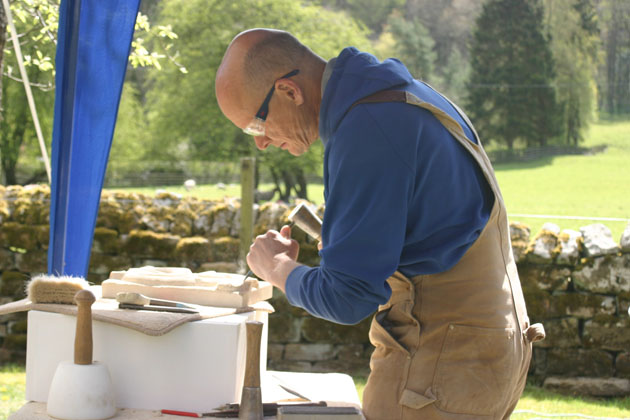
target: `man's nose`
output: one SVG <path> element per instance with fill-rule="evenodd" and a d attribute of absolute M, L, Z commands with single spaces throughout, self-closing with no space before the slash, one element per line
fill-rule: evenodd
<path fill-rule="evenodd" d="M 254 138 L 256 146 L 261 150 L 263 150 L 267 148 L 271 142 L 270 141 L 267 137 L 261 136 L 255 136 Z"/>

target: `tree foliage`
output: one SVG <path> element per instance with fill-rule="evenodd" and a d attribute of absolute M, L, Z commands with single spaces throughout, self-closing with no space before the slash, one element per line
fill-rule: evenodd
<path fill-rule="evenodd" d="M 59 0 L 13 0 L 10 5 L 15 27 L 19 38 L 25 65 L 31 85 L 36 88 L 34 94 L 44 138 L 51 139 L 54 96 L 54 59 L 58 26 Z M 2 73 L 0 90 L 2 93 L 0 105 L 0 163 L 6 184 L 18 183 L 18 169 L 21 156 L 31 162 L 39 155 L 33 124 L 18 69 L 12 42 L 8 38 L 8 26 L 2 33 L 1 41 L 6 39 L 0 58 L 0 69 Z M 160 62 L 168 59 L 176 63 L 173 41 L 177 36 L 167 24 L 152 26 L 145 15 L 139 14 L 130 57 L 131 66 L 147 66 L 160 67 Z M 148 51 L 143 42 L 147 37 L 160 42 L 154 42 L 155 49 Z M 0 17 L 4 15 L 4 10 L 0 4 Z M 176 65 L 179 71 L 186 71 L 182 66 Z M 37 172 L 44 174 L 42 164 Z M 32 181 L 37 178 L 31 178 L 26 181 Z"/>
<path fill-rule="evenodd" d="M 589 0 L 545 0 L 546 24 L 547 30 L 551 35 L 551 47 L 555 63 L 556 75 L 555 81 L 556 85 L 557 98 L 561 111 L 560 128 L 562 137 L 567 144 L 576 145 L 582 140 L 584 131 L 593 117 L 596 109 L 597 89 L 595 84 L 598 58 L 599 36 L 597 17 L 594 7 Z"/>
<path fill-rule="evenodd" d="M 558 108 L 556 103 L 554 83 L 555 71 L 549 42 L 543 34 L 543 14 L 541 2 L 533 0 L 516 1 L 508 0 L 489 0 L 483 7 L 481 14 L 476 22 L 471 50 L 471 74 L 468 85 L 469 92 L 467 110 L 476 126 L 486 139 L 499 142 L 511 149 L 517 140 L 521 140 L 527 145 L 544 145 L 557 134 L 557 122 Z"/>
<path fill-rule="evenodd" d="M 630 2 L 626 0 L 601 0 L 599 6 L 599 13 L 602 30 L 602 37 L 605 54 L 605 64 L 600 71 L 602 75 L 600 79 L 603 86 L 602 109 L 611 114 L 630 114 Z"/>
<path fill-rule="evenodd" d="M 173 68 L 151 71 L 148 80 L 147 106 L 152 140 L 147 154 L 153 159 L 185 159 L 228 160 L 247 155 L 256 156 L 260 164 L 278 178 L 278 188 L 282 187 L 285 197 L 287 188 L 300 196 L 305 194 L 297 181 L 320 170 L 322 149 L 318 142 L 309 152 L 297 159 L 282 151 L 269 149 L 260 154 L 255 148 L 253 139 L 235 127 L 223 116 L 216 102 L 214 87 L 215 72 L 229 43 L 238 32 L 253 27 L 270 27 L 289 31 L 325 59 L 336 56 L 344 46 L 353 45 L 362 48 L 369 48 L 366 32 L 354 21 L 344 14 L 327 10 L 312 4 L 303 5 L 291 0 L 243 0 L 234 2 L 197 0 L 163 0 L 158 22 L 173 22 L 173 27 L 186 47 L 181 49 L 180 62 L 189 70 L 186 75 Z"/>

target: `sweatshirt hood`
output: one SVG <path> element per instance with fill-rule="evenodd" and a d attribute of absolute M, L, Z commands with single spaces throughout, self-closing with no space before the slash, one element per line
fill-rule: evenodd
<path fill-rule="evenodd" d="M 359 51 L 353 47 L 348 47 L 343 50 L 337 58 L 330 79 L 326 85 L 320 108 L 319 134 L 325 145 L 349 109 L 356 101 L 379 91 L 408 84 L 413 81 L 413 77 L 406 68 L 399 60 L 391 58 L 381 62 L 371 54 Z"/>

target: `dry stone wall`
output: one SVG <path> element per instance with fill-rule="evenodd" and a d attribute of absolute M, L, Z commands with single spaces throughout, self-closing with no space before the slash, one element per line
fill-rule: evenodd
<path fill-rule="evenodd" d="M 548 339 L 535 344 L 529 377 L 531 382 L 568 393 L 602 396 L 630 395 L 630 227 L 617 242 L 603 224 L 589 225 L 577 231 L 561 230 L 555 225 L 547 224 L 534 236 L 526 226 L 514 222 L 509 229 L 531 321 L 544 323 Z M 238 200 L 209 201 L 163 192 L 150 196 L 131 193 L 104 192 L 102 196 L 87 279 L 97 284 L 104 280 L 112 270 L 122 270 L 143 265 L 188 267 L 194 271 L 212 270 L 234 272 L 238 270 L 240 217 Z M 322 372 L 338 371 L 367 376 L 372 348 L 368 340 L 369 318 L 354 326 L 337 325 L 311 316 L 301 309 L 290 306 L 282 294 L 275 290 L 272 302 L 277 311 L 270 316 L 268 364 L 271 369 Z M 0 187 L 0 304 L 24 298 L 24 283 L 33 275 L 47 271 L 49 192 L 47 186 Z M 8 362 L 24 362 L 27 326 L 25 313 L 0 316 L 0 364 Z M 286 224 L 291 207 L 280 203 L 266 203 L 256 208 L 254 234 L 260 234 Z M 292 231 L 300 244 L 300 262 L 311 265 L 318 264 L 317 244 L 297 228 Z"/>

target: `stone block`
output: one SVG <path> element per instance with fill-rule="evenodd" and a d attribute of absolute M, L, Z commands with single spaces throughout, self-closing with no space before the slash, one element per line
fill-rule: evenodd
<path fill-rule="evenodd" d="M 12 247 L 17 249 L 26 251 L 37 250 L 39 246 L 37 231 L 34 225 L 26 225 L 14 222 L 6 222 L 0 226 L 0 230 L 2 231 L 4 246 L 7 248 Z"/>
<path fill-rule="evenodd" d="M 9 333 L 4 339 L 3 347 L 7 349 L 12 352 L 16 351 L 21 352 L 26 351 L 26 345 L 27 337 L 26 333 L 14 334 Z"/>
<path fill-rule="evenodd" d="M 13 321 L 8 323 L 8 327 L 10 335 L 11 334 L 26 334 L 27 332 L 27 321 L 28 320 L 24 319 L 23 320 Z"/>
<path fill-rule="evenodd" d="M 344 325 L 338 324 L 314 317 L 308 317 L 304 319 L 302 326 L 302 335 L 306 341 L 313 343 L 331 343 L 335 344 L 346 343 L 356 343 L 361 344 L 369 342 L 368 334 L 371 322 L 371 317 L 367 318 L 358 324 L 354 325 Z"/>
<path fill-rule="evenodd" d="M 612 354 L 602 350 L 564 349 L 549 349 L 547 352 L 547 375 L 561 376 L 566 377 L 610 377 L 614 376 L 614 358 Z"/>
<path fill-rule="evenodd" d="M 311 315 L 303 309 L 299 307 L 293 306 L 289 303 L 284 293 L 275 287 L 273 290 L 273 296 L 269 302 L 274 306 L 276 312 L 284 313 L 288 313 L 296 317 L 300 318 L 304 318 L 311 317 Z"/>
<path fill-rule="evenodd" d="M 276 361 L 283 360 L 284 350 L 284 344 L 278 344 L 270 343 L 267 347 L 267 356 L 268 360 Z"/>
<path fill-rule="evenodd" d="M 229 202 L 227 202 L 218 204 L 212 208 L 211 212 L 212 214 L 212 225 L 208 234 L 213 237 L 225 237 L 230 235 L 232 222 L 236 211 L 236 206 Z"/>
<path fill-rule="evenodd" d="M 118 232 L 116 230 L 103 227 L 96 227 L 94 231 L 94 235 L 93 246 L 92 252 L 107 253 L 115 253 L 119 252 L 121 247 L 120 244 Z"/>
<path fill-rule="evenodd" d="M 603 315 L 599 315 L 585 322 L 583 330 L 583 339 L 585 346 L 592 348 L 597 348 L 614 351 L 624 351 L 630 348 L 630 320 L 627 316 L 623 317 L 619 317 Z"/>
<path fill-rule="evenodd" d="M 19 253 L 15 255 L 16 261 L 16 265 L 19 271 L 26 273 L 36 274 L 37 273 L 47 273 L 47 252 L 42 250 L 34 250 L 24 253 Z"/>
<path fill-rule="evenodd" d="M 28 280 L 28 276 L 24 273 L 13 271 L 4 271 L 0 278 L 0 296 L 17 297 L 21 298 L 25 296 L 25 287 Z"/>
<path fill-rule="evenodd" d="M 622 397 L 630 395 L 630 380 L 619 378 L 589 378 L 583 377 L 573 378 L 549 377 L 545 379 L 543 387 L 546 389 L 564 394 L 579 396 L 608 397 Z"/>
<path fill-rule="evenodd" d="M 34 227 L 36 234 L 38 243 L 40 248 L 43 250 L 47 251 L 49 246 L 49 225 L 36 225 Z"/>
<path fill-rule="evenodd" d="M 531 264 L 520 264 L 518 267 L 519 276 L 523 287 L 535 287 L 538 289 L 548 291 L 563 291 L 568 289 L 571 277 L 571 270 L 566 267 L 560 267 L 551 265 Z"/>
<path fill-rule="evenodd" d="M 562 319 L 552 319 L 544 321 L 544 327 L 546 331 L 546 339 L 535 343 L 534 346 L 544 348 L 564 348 L 579 347 L 582 345 L 579 332 L 579 323 L 577 318 L 564 318 Z"/>
<path fill-rule="evenodd" d="M 630 252 L 630 222 L 629 222 L 626 227 L 620 239 L 620 243 L 621 251 L 624 252 Z"/>
<path fill-rule="evenodd" d="M 529 371 L 533 376 L 542 377 L 546 376 L 547 368 L 547 354 L 549 350 L 537 347 L 533 348 L 532 358 Z"/>
<path fill-rule="evenodd" d="M 199 263 L 203 263 L 208 261 L 210 257 L 210 243 L 207 238 L 199 237 L 180 238 L 175 249 L 175 258 L 180 261 L 189 262 L 194 261 Z"/>
<path fill-rule="evenodd" d="M 8 333 L 8 325 L 4 324 L 0 324 L 0 339 L 5 338 Z M 1 345 L 1 340 L 0 343 Z"/>
<path fill-rule="evenodd" d="M 311 371 L 319 373 L 342 373 L 354 376 L 368 376 L 370 370 L 368 361 L 350 361 L 328 360 L 313 363 Z"/>
<path fill-rule="evenodd" d="M 171 227 L 171 233 L 179 236 L 186 237 L 192 236 L 193 228 L 193 223 L 195 216 L 193 212 L 187 208 L 180 206 L 175 211 L 173 217 L 173 221 Z"/>
<path fill-rule="evenodd" d="M 597 223 L 586 226 L 580 228 L 583 237 L 584 253 L 586 257 L 595 257 L 612 254 L 616 254 L 620 249 L 619 245 L 613 240 L 611 230 L 601 223 Z"/>
<path fill-rule="evenodd" d="M 300 332 L 302 319 L 293 317 L 291 314 L 275 312 L 269 315 L 269 343 L 295 343 L 299 342 L 301 337 Z"/>
<path fill-rule="evenodd" d="M 509 225 L 511 240 L 512 248 L 514 256 L 516 262 L 519 262 L 523 260 L 525 256 L 530 239 L 530 228 L 522 223 L 517 223 L 513 222 Z"/>
<path fill-rule="evenodd" d="M 316 361 L 330 360 L 336 357 L 335 347 L 331 344 L 325 344 L 319 343 L 313 344 L 291 343 L 285 345 L 284 360 L 305 361 L 313 362 Z"/>
<path fill-rule="evenodd" d="M 148 257 L 156 259 L 171 260 L 174 258 L 175 247 L 181 238 L 178 236 L 165 233 L 157 233 L 152 231 L 140 230 L 134 230 L 129 233 L 126 245 L 127 252 L 132 256 L 139 256 Z"/>
<path fill-rule="evenodd" d="M 630 379 L 630 354 L 627 350 L 626 352 L 622 352 L 618 354 L 615 360 L 615 364 L 616 374 L 615 376 L 623 378 Z"/>
<path fill-rule="evenodd" d="M 128 234 L 131 230 L 140 228 L 140 220 L 145 211 L 144 207 L 138 204 L 139 198 L 137 194 L 130 194 L 126 196 L 108 195 L 103 193 L 100 203 L 99 211 L 97 217 L 96 226 L 116 230 L 121 234 Z"/>
<path fill-rule="evenodd" d="M 112 271 L 116 271 L 127 270 L 132 267 L 132 261 L 127 255 L 111 255 L 94 252 L 91 254 L 88 271 L 91 274 L 95 274 L 107 278 Z"/>
<path fill-rule="evenodd" d="M 572 274 L 572 279 L 577 289 L 586 290 L 594 293 L 611 294 L 618 294 L 622 292 L 630 292 L 630 254 L 624 254 L 620 255 L 612 255 L 596 258 L 590 261 L 579 269 L 575 270 Z"/>
<path fill-rule="evenodd" d="M 341 345 L 338 345 L 336 349 L 337 359 L 341 361 L 346 361 L 350 362 L 355 361 L 358 359 L 364 359 L 364 346 L 360 344 L 345 344 Z"/>
<path fill-rule="evenodd" d="M 544 264 L 552 263 L 556 257 L 558 252 L 557 248 L 558 244 L 558 234 L 551 230 L 547 229 L 541 229 L 528 246 L 525 259 L 531 263 Z"/>
<path fill-rule="evenodd" d="M 559 252 L 557 258 L 557 263 L 564 264 L 573 265 L 579 260 L 581 253 L 583 240 L 581 232 L 569 229 L 564 229 L 558 236 L 558 240 Z"/>
<path fill-rule="evenodd" d="M 551 317 L 552 306 L 551 305 L 551 295 L 549 292 L 540 289 L 534 285 L 533 286 L 529 283 L 523 283 L 523 292 L 526 304 L 528 314 L 532 322 L 532 323 L 541 322 Z"/>
<path fill-rule="evenodd" d="M 279 230 L 284 224 L 288 224 L 288 215 L 290 211 L 289 207 L 283 203 L 271 202 L 267 202 L 260 206 L 254 228 L 254 235 L 260 235 L 272 229 Z M 300 229 L 295 229 L 297 235 L 300 235 Z M 299 237 L 295 237 L 294 239 L 299 241 Z"/>
<path fill-rule="evenodd" d="M 200 272 L 208 271 L 212 271 L 230 273 L 236 273 L 239 271 L 239 267 L 238 263 L 234 262 L 226 262 L 221 261 L 217 262 L 208 262 L 201 264 L 197 271 Z"/>
<path fill-rule="evenodd" d="M 614 297 L 582 293 L 554 293 L 551 298 L 551 305 L 550 316 L 555 317 L 571 316 L 582 319 L 591 318 L 596 315 L 615 315 L 617 310 L 616 300 Z"/>
<path fill-rule="evenodd" d="M 13 270 L 16 268 L 15 259 L 15 254 L 9 250 L 4 248 L 0 248 L 0 272 L 9 270 Z"/>
<path fill-rule="evenodd" d="M 300 372 L 312 372 L 312 363 L 305 361 L 282 360 L 278 361 L 273 361 L 273 360 L 269 362 L 268 370 L 273 370 L 279 371 Z"/>
<path fill-rule="evenodd" d="M 210 253 L 211 261 L 238 261 L 240 256 L 240 239 L 228 236 L 218 238 L 211 240 Z"/>

